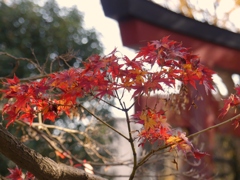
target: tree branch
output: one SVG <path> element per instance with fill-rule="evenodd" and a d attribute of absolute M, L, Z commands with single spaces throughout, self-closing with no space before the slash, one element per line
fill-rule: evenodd
<path fill-rule="evenodd" d="M 37 179 L 42 180 L 80 180 L 78 179 L 85 180 L 103 180 L 103 178 L 93 175 L 89 174 L 82 170 L 69 166 L 63 164 L 59 164 L 49 158 L 45 157 L 24 145 L 24 144 L 20 142 L 1 125 L 0 126 L 0 152 L 5 156 L 10 159 L 14 162 L 20 167 L 29 171 L 34 174 Z"/>
<path fill-rule="evenodd" d="M 17 61 L 26 61 L 34 65 L 41 74 L 43 73 L 42 70 L 42 68 L 36 63 L 32 60 L 27 58 L 19 58 L 12 55 L 6 52 L 0 52 L 0 56 L 3 55 L 4 55 L 13 59 Z"/>

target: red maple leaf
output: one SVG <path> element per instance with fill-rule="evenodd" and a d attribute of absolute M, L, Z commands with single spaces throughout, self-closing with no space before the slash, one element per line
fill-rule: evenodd
<path fill-rule="evenodd" d="M 57 156 L 61 158 L 61 159 L 65 159 L 66 158 L 65 154 L 66 156 L 66 153 L 57 151 L 55 151 L 56 155 Z"/>
<path fill-rule="evenodd" d="M 20 81 L 18 77 L 14 74 L 14 75 L 13 79 L 6 79 L 7 81 L 7 83 L 3 83 L 3 84 L 13 86 L 11 85 L 15 85 L 19 84 Z"/>
<path fill-rule="evenodd" d="M 236 93 L 238 95 L 240 95 L 240 86 L 238 85 L 239 86 L 235 87 Z"/>
<path fill-rule="evenodd" d="M 10 173 L 11 174 L 6 177 L 12 180 L 23 180 L 22 174 L 23 176 L 22 171 L 22 170 L 17 167 L 14 169 L 8 169 Z"/>
<path fill-rule="evenodd" d="M 224 116 L 225 116 L 231 107 L 235 107 L 240 104 L 240 98 L 236 95 L 232 94 L 228 97 L 229 98 L 224 100 L 224 105 L 222 109 L 221 108 L 221 112 L 219 116 L 219 117 Z"/>
<path fill-rule="evenodd" d="M 28 172 L 26 174 L 25 180 L 35 180 L 35 177 L 32 173 Z"/>
<path fill-rule="evenodd" d="M 136 58 L 140 57 L 144 57 L 144 58 L 148 56 L 150 56 L 150 57 L 154 55 L 155 57 L 157 53 L 156 52 L 155 53 L 156 47 L 154 44 L 150 43 L 148 43 L 146 47 L 142 47 L 136 57 Z"/>
<path fill-rule="evenodd" d="M 209 157 L 209 154 L 205 152 L 202 152 L 198 150 L 194 150 L 193 153 L 193 154 L 196 159 L 200 159 L 205 156 L 208 155 Z"/>

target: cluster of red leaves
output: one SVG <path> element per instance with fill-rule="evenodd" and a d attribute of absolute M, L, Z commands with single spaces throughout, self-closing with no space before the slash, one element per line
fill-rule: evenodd
<path fill-rule="evenodd" d="M 231 94 L 228 98 L 224 100 L 224 105 L 219 116 L 222 117 L 226 115 L 231 108 L 237 108 L 239 106 L 240 102 L 240 86 L 238 86 L 235 88 L 236 92 L 235 94 Z M 239 118 L 238 118 L 234 120 L 233 124 L 235 127 L 236 128 L 238 127 L 240 123 Z"/>
<path fill-rule="evenodd" d="M 84 62 L 82 68 L 73 68 L 64 71 L 51 74 L 46 78 L 28 83 L 22 83 L 15 75 L 13 79 L 8 79 L 3 84 L 2 94 L 4 98 L 8 99 L 8 103 L 3 106 L 3 113 L 6 117 L 5 119 L 9 121 L 8 125 L 18 119 L 23 121 L 27 121 L 31 123 L 38 113 L 42 114 L 44 120 L 48 119 L 53 121 L 61 114 L 65 112 L 68 116 L 71 110 L 77 105 L 77 98 L 81 98 L 90 95 L 96 98 L 100 99 L 104 96 L 113 97 L 117 97 L 116 90 L 133 91 L 132 98 L 137 98 L 143 95 L 149 95 L 158 91 L 165 91 L 164 87 L 175 88 L 176 81 L 180 81 L 185 86 L 191 84 L 196 90 L 196 82 L 204 86 L 207 92 L 213 88 L 212 83 L 212 76 L 213 72 L 201 64 L 198 56 L 191 54 L 189 50 L 180 44 L 165 37 L 161 40 L 148 43 L 146 47 L 141 48 L 136 57 L 131 60 L 126 56 L 121 57 L 117 56 L 118 52 L 115 50 L 106 56 L 93 55 Z M 173 136 L 170 126 L 167 123 L 163 111 L 157 112 L 151 109 L 147 109 L 135 115 L 144 126 L 144 131 L 139 135 L 152 142 L 159 138 L 169 144 L 175 141 L 173 137 L 181 138 L 182 134 Z M 187 145 L 189 143 L 182 138 Z"/>
<path fill-rule="evenodd" d="M 236 94 L 231 94 L 228 98 L 224 100 L 224 105 L 219 116 L 225 116 L 230 109 L 231 108 L 236 108 L 240 103 L 240 86 L 239 86 L 235 88 L 236 92 Z"/>
<path fill-rule="evenodd" d="M 169 124 L 167 123 L 167 119 L 163 110 L 157 111 L 153 109 L 147 108 L 140 112 L 138 112 L 132 116 L 135 120 L 138 123 L 143 124 L 143 128 L 139 135 L 139 140 L 141 140 L 141 143 L 139 145 L 143 146 L 146 142 L 150 142 L 152 144 L 156 142 L 161 146 L 163 144 L 167 146 L 170 146 L 170 150 L 175 149 L 178 151 L 182 151 L 184 154 L 191 153 L 194 157 L 198 159 L 207 154 L 194 148 L 193 144 L 189 141 L 184 132 L 178 131 L 180 130 L 176 131 L 177 130 L 171 128 Z"/>
<path fill-rule="evenodd" d="M 33 174 L 29 172 L 26 172 L 26 174 L 22 173 L 22 170 L 17 167 L 14 169 L 8 169 L 10 173 L 10 175 L 9 175 L 5 178 L 9 178 L 11 180 L 34 180 L 35 178 Z"/>

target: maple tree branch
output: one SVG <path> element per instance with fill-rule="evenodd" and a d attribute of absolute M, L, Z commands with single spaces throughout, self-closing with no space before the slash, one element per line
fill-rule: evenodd
<path fill-rule="evenodd" d="M 89 113 L 95 118 L 103 124 L 107 126 L 107 127 L 111 129 L 121 136 L 127 140 L 129 140 L 126 136 L 116 129 L 107 123 L 102 120 L 97 116 L 86 108 L 80 104 L 77 105 L 79 106 Z"/>
<path fill-rule="evenodd" d="M 52 149 L 61 153 L 68 152 L 66 148 L 64 147 L 63 146 L 59 141 L 55 140 L 57 138 L 53 139 L 53 137 L 47 132 L 47 133 L 40 131 L 43 130 L 47 131 L 47 130 L 44 123 L 41 124 L 41 126 L 40 125 L 39 123 L 35 123 L 39 125 L 38 127 L 37 125 L 38 128 L 33 127 L 35 126 L 30 126 L 30 124 L 28 124 L 28 123 L 17 120 L 16 122 L 22 125 L 26 126 L 32 130 L 33 130 L 47 142 Z M 72 155 L 68 153 L 64 155 L 66 157 L 70 159 L 72 158 L 69 156 L 73 156 Z M 39 126 L 40 126 L 42 128 L 39 128 Z M 60 147 L 57 146 L 59 145 Z"/>
<path fill-rule="evenodd" d="M 132 172 L 129 179 L 129 180 L 133 179 L 135 175 L 137 167 L 137 156 L 134 144 L 134 140 L 133 140 L 131 132 L 130 119 L 128 114 L 128 110 L 125 110 L 126 119 L 128 128 L 129 136 L 129 143 L 130 143 L 133 155 L 133 163 L 134 161 L 133 166 Z"/>
<path fill-rule="evenodd" d="M 19 79 L 21 83 L 22 82 L 27 82 L 36 80 L 46 78 L 44 77 L 48 77 L 47 73 L 46 75 L 40 75 L 26 78 Z M 0 77 L 0 80 L 4 80 L 8 78 L 6 77 Z"/>
<path fill-rule="evenodd" d="M 197 132 L 190 135 L 186 136 L 188 138 L 192 138 L 207 131 L 211 130 L 228 123 L 231 122 L 237 118 L 240 117 L 240 114 L 237 115 L 229 119 L 215 125 L 209 127 Z M 172 146 L 183 141 L 183 139 L 179 140 L 173 143 L 169 144 L 163 146 L 158 148 L 159 149 L 154 149 L 149 152 L 138 164 L 137 166 L 139 167 L 145 163 L 149 158 L 157 152 Z"/>
<path fill-rule="evenodd" d="M 52 149 L 61 153 L 64 153 L 64 156 L 69 159 L 71 159 L 77 162 L 78 163 L 83 164 L 85 163 L 81 160 L 77 158 L 68 151 L 58 140 L 54 140 L 52 136 L 48 136 L 43 132 L 40 130 L 44 130 L 46 127 L 47 126 L 53 127 L 53 125 L 48 125 L 41 123 L 32 123 L 31 127 L 29 126 L 30 124 L 18 120 L 16 122 L 22 125 L 27 126 L 36 132 L 49 144 Z M 122 164 L 118 163 L 119 164 L 110 164 L 102 163 L 86 162 L 92 165 L 104 166 L 115 165 L 115 166 L 122 165 L 127 165 L 123 163 Z M 70 133 L 82 146 L 86 147 L 86 145 L 81 142 L 78 141 L 80 139 L 73 135 L 76 134 L 84 134 L 86 133 L 81 133 L 78 131 L 79 132 Z M 95 154 L 101 159 L 104 159 L 104 163 L 105 162 L 108 160 L 102 156 L 96 151 L 95 150 Z M 95 171 L 94 172 L 94 173 L 99 175 L 106 176 L 110 176 L 110 175 L 99 173 Z M 37 126 L 35 127 L 41 126 L 41 128 L 39 129 L 32 126 Z M 57 129 L 62 128 L 60 127 L 56 126 Z M 70 130 L 72 129 L 63 128 L 64 129 Z M 88 167 L 84 167 L 87 168 L 88 170 Z M 88 148 L 90 148 L 89 145 Z M 57 146 L 59 145 L 60 147 Z M 89 136 L 88 138 L 90 138 Z M 99 143 L 98 145 L 100 145 Z"/>
<path fill-rule="evenodd" d="M 134 140 L 132 136 L 130 122 L 130 120 L 128 112 L 130 109 L 131 108 L 126 108 L 126 107 L 125 103 L 122 103 L 121 99 L 123 98 L 120 98 L 118 93 L 116 90 L 116 95 L 120 105 L 125 113 L 126 121 L 128 129 L 129 137 L 129 139 L 128 140 L 131 146 L 132 151 L 133 155 L 133 165 L 132 172 L 130 176 L 129 180 L 132 180 L 134 178 L 136 171 L 138 167 L 137 166 L 137 156 L 134 144 Z M 132 107 L 134 106 L 129 106 Z"/>
<path fill-rule="evenodd" d="M 240 117 L 240 114 L 239 114 L 235 116 L 222 122 L 215 125 L 209 127 L 197 132 L 187 136 L 187 138 L 191 138 L 196 136 L 205 132 L 216 128 L 223 125 L 228 123 L 231 122 L 239 117 Z"/>
<path fill-rule="evenodd" d="M 63 164 L 59 164 L 52 160 L 52 159 L 45 157 L 24 145 L 24 144 L 20 142 L 10 133 L 1 125 L 0 126 L 0 144 L 4 144 L 4 146 L 0 146 L 0 152 L 5 156 L 10 159 L 14 162 L 20 167 L 29 171 L 34 174 L 37 179 L 42 180 L 68 180 L 66 179 L 77 180 L 81 179 L 84 180 L 103 180 L 104 178 L 86 173 L 85 171 L 69 166 Z"/>
<path fill-rule="evenodd" d="M 134 101 L 127 109 L 128 111 L 134 106 L 136 102 Z"/>
<path fill-rule="evenodd" d="M 53 129 L 57 129 L 63 131 L 72 135 L 73 134 L 85 135 L 86 137 L 86 133 L 76 130 L 62 127 L 54 125 L 45 124 L 43 123 L 42 125 L 41 123 L 42 129 L 48 128 Z M 92 162 L 88 161 L 87 163 L 88 163 L 95 166 L 120 166 L 122 165 L 127 166 L 133 164 L 132 162 L 128 162 L 131 160 L 125 160 L 125 161 L 114 163 L 102 163 Z M 40 124 L 38 123 L 32 123 L 31 126 L 32 129 L 38 133 L 40 133 L 39 135 L 41 135 L 41 134 L 39 130 L 33 127 L 38 127 Z M 67 154 L 72 157 L 71 158 L 77 162 L 82 164 L 83 162 L 83 161 L 77 158 L 71 154 Z M 25 126 L 29 126 L 30 128 L 30 123 L 28 123 L 17 120 L 16 122 L 20 124 Z M 68 150 L 63 147 L 61 147 L 64 152 L 68 152 L 66 151 Z M 59 150 L 59 148 L 55 149 L 58 150 Z M 59 144 L 60 146 L 62 145 L 60 144 Z M 85 146 L 82 144 L 81 144 L 81 145 Z M 69 158 L 68 156 L 67 158 Z"/>
<path fill-rule="evenodd" d="M 132 136 L 130 122 L 129 114 L 128 113 L 129 109 L 126 109 L 126 108 L 125 104 L 122 104 L 120 99 L 118 98 L 119 101 L 121 105 L 123 110 L 124 110 L 126 118 L 127 125 L 128 129 L 129 136 L 129 140 L 128 140 L 131 146 L 132 151 L 133 155 L 133 167 L 132 172 L 130 176 L 129 180 L 132 180 L 134 177 L 136 172 L 137 166 L 137 156 L 134 144 L 134 140 Z"/>
<path fill-rule="evenodd" d="M 94 154 L 96 156 L 104 162 L 108 162 L 112 160 L 112 159 L 102 156 L 98 151 L 97 153 L 97 149 L 95 147 L 97 146 L 91 146 L 93 145 L 89 143 L 85 143 L 81 142 L 81 141 L 75 134 L 71 134 L 72 136 L 77 142 L 82 143 L 81 145 L 85 148 L 92 151 Z M 102 145 L 102 144 L 95 142 L 98 146 L 98 147 L 102 147 L 106 154 L 107 154 L 112 157 L 114 156 L 108 151 L 109 150 L 103 148 Z M 88 137 L 86 138 L 90 139 L 93 143 L 94 140 L 92 138 Z"/>
<path fill-rule="evenodd" d="M 46 128 L 52 129 L 56 129 L 69 133 L 73 133 L 82 135 L 86 134 L 82 132 L 77 130 L 73 129 L 66 128 L 54 125 L 44 124 L 44 123 L 40 125 Z M 31 126 L 34 127 L 34 126 L 38 126 L 41 124 L 37 123 L 32 123 Z"/>
<path fill-rule="evenodd" d="M 91 95 L 95 98 L 107 104 L 108 105 L 113 107 L 119 110 L 123 111 L 123 109 L 116 106 L 108 102 L 103 99 L 96 96 L 92 93 L 89 94 Z"/>
<path fill-rule="evenodd" d="M 22 61 L 26 61 L 34 65 L 41 74 L 43 73 L 42 70 L 42 69 L 38 64 L 33 62 L 33 60 L 26 58 L 18 58 L 6 52 L 0 52 L 0 55 L 4 55 L 13 59 L 17 61 L 20 61 L 18 60 Z"/>
<path fill-rule="evenodd" d="M 44 133 L 40 130 L 43 130 L 46 128 L 49 128 L 56 129 L 54 128 L 65 131 L 74 136 L 74 134 L 78 134 L 82 135 L 85 134 L 85 133 L 75 130 L 61 127 L 53 125 L 50 125 L 42 123 L 32 123 L 30 127 L 30 123 L 28 123 L 21 121 L 17 120 L 16 122 L 22 125 L 27 126 L 38 133 L 53 149 L 60 152 L 60 153 L 67 152 L 67 154 L 64 154 L 65 157 L 69 159 L 71 159 L 78 163 L 83 164 L 84 164 L 84 162 L 73 155 L 60 143 L 56 142 L 49 137 Z M 133 164 L 131 161 L 130 163 L 128 159 L 125 163 L 125 161 L 116 163 L 99 163 L 89 161 L 86 163 L 96 166 L 127 166 Z M 94 171 L 95 174 L 104 177 L 123 177 L 123 176 L 104 174 L 105 173 L 100 173 L 96 171 Z M 39 126 L 40 124 L 42 128 L 39 130 L 38 128 L 34 128 Z M 130 175 L 125 175 L 125 177 L 128 177 Z M 84 146 L 84 144 L 82 144 L 80 145 Z M 60 147 L 56 146 L 59 145 Z M 106 158 L 105 161 L 106 162 Z M 86 166 L 85 168 L 87 168 Z M 75 137 L 76 139 L 76 136 Z"/>
<path fill-rule="evenodd" d="M 19 60 L 16 60 L 16 61 L 15 65 L 10 74 L 6 76 L 6 78 L 11 77 L 13 77 L 18 68 L 20 63 L 19 64 Z"/>

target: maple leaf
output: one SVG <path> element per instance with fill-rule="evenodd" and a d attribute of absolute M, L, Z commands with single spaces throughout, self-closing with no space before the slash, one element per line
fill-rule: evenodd
<path fill-rule="evenodd" d="M 239 86 L 235 87 L 236 93 L 238 95 L 240 95 L 240 86 L 238 85 Z"/>
<path fill-rule="evenodd" d="M 142 57 L 143 56 L 144 57 L 158 54 L 155 52 L 156 48 L 155 45 L 151 43 L 147 43 L 147 46 L 146 47 L 142 47 L 139 52 L 135 58 Z"/>
<path fill-rule="evenodd" d="M 236 126 L 235 127 L 235 129 L 238 128 L 240 124 L 240 120 L 238 119 L 237 119 L 233 121 L 232 125 Z"/>
<path fill-rule="evenodd" d="M 35 176 L 31 173 L 30 172 L 26 172 L 26 175 L 25 180 L 35 180 Z"/>
<path fill-rule="evenodd" d="M 181 141 L 182 139 L 180 137 L 176 136 L 170 136 L 166 141 L 167 144 L 174 144 L 172 146 L 173 148 L 177 146 L 177 143 Z M 175 143 L 176 143 L 176 144 L 175 145 Z"/>
<path fill-rule="evenodd" d="M 33 121 L 36 116 L 35 114 L 31 113 L 26 113 L 22 114 L 19 118 L 19 119 L 23 120 L 21 121 L 30 122 L 30 126 L 31 125 Z"/>
<path fill-rule="evenodd" d="M 208 155 L 209 157 L 209 154 L 205 152 L 202 152 L 198 150 L 194 150 L 193 153 L 193 154 L 196 159 L 200 159 L 205 156 Z"/>
<path fill-rule="evenodd" d="M 77 80 L 76 80 L 78 76 L 79 71 L 75 70 L 75 68 L 69 68 L 71 69 L 67 70 L 57 73 L 55 73 L 49 76 L 52 78 L 51 83 L 51 85 L 59 88 L 60 89 L 65 90 L 72 87 L 77 85 Z"/>
<path fill-rule="evenodd" d="M 47 119 L 51 121 L 56 121 L 54 120 L 58 117 L 58 113 L 57 115 L 56 113 L 52 111 L 49 111 L 43 114 L 43 119 L 46 120 Z"/>
<path fill-rule="evenodd" d="M 153 109 L 147 108 L 147 109 L 141 111 L 131 116 L 136 120 L 136 122 L 144 125 L 144 128 L 145 130 L 154 129 L 155 127 L 160 128 L 158 127 L 163 127 L 167 129 L 169 129 L 170 125 L 165 121 L 167 121 L 164 110 L 156 111 Z"/>
<path fill-rule="evenodd" d="M 47 78 L 44 78 L 39 81 L 37 81 L 33 82 L 32 86 L 30 88 L 33 93 L 34 96 L 43 96 L 47 91 L 51 91 L 52 89 L 53 88 L 49 86 L 49 83 Z"/>
<path fill-rule="evenodd" d="M 23 176 L 22 171 L 22 170 L 17 167 L 14 169 L 8 169 L 10 173 L 11 174 L 6 177 L 10 179 L 13 180 L 24 180 L 22 176 Z"/>
<path fill-rule="evenodd" d="M 96 94 L 96 97 L 99 97 L 101 100 L 103 96 L 108 96 L 110 99 L 110 95 L 112 97 L 114 97 L 114 93 L 113 90 L 115 89 L 111 88 L 103 88 L 102 90 L 98 90 L 98 94 Z"/>
<path fill-rule="evenodd" d="M 123 66 L 123 64 L 121 65 L 116 62 L 111 62 L 107 70 L 107 73 L 108 71 L 111 75 L 114 81 L 115 79 L 115 78 L 120 76 L 121 74 L 121 69 Z"/>
<path fill-rule="evenodd" d="M 123 59 L 125 62 L 125 64 L 127 67 L 131 67 L 133 69 L 141 70 L 143 65 L 143 62 L 142 61 L 138 61 L 135 57 L 133 60 L 131 60 L 126 56 L 124 56 Z"/>
<path fill-rule="evenodd" d="M 26 108 L 28 102 L 29 104 L 30 100 L 28 95 L 27 97 L 27 94 L 22 94 L 24 95 L 20 95 L 16 97 L 16 102 L 14 104 L 15 108 L 16 106 L 16 111 L 18 111 L 22 109 Z"/>
<path fill-rule="evenodd" d="M 208 94 L 208 91 L 213 90 L 214 90 L 213 82 L 212 78 L 213 74 L 214 74 L 216 73 L 208 68 L 202 66 L 204 65 L 201 65 L 201 70 L 203 75 L 201 79 L 200 77 L 200 83 L 201 81 L 203 85 L 204 85 L 206 93 Z"/>
<path fill-rule="evenodd" d="M 139 140 L 143 141 L 139 144 L 139 146 L 143 146 L 147 141 L 153 144 L 153 143 L 158 142 L 160 144 L 166 141 L 171 135 L 170 136 L 170 131 L 169 129 L 164 127 L 160 125 L 158 127 L 157 125 L 153 128 L 151 128 L 147 130 L 145 129 L 142 130 L 139 135 Z"/>
<path fill-rule="evenodd" d="M 12 86 L 15 85 L 19 84 L 20 81 L 18 77 L 14 74 L 14 75 L 13 79 L 6 79 L 7 81 L 7 83 L 2 83 L 4 84 Z"/>
<path fill-rule="evenodd" d="M 153 116 L 151 110 L 146 110 L 148 111 L 142 111 L 142 112 L 139 118 L 144 122 L 143 125 L 144 123 L 144 128 L 147 130 L 154 127 L 157 123 L 155 118 Z"/>
<path fill-rule="evenodd" d="M 19 116 L 19 110 L 17 113 L 16 108 L 16 107 L 9 104 L 5 104 L 3 110 L 3 115 L 6 114 L 6 118 L 4 118 L 8 121 L 9 121 L 6 126 L 7 127 L 15 121 Z"/>
<path fill-rule="evenodd" d="M 224 100 L 224 105 L 222 109 L 221 110 L 221 114 L 220 112 L 219 117 L 224 116 L 225 116 L 231 107 L 234 107 L 240 104 L 240 98 L 236 95 L 232 94 L 228 97 L 229 98 Z"/>
<path fill-rule="evenodd" d="M 194 149 L 192 144 L 188 139 L 186 136 L 187 135 L 183 132 L 177 131 L 177 135 L 173 135 L 169 136 L 170 137 L 166 140 L 166 144 L 170 144 L 171 145 L 171 149 L 176 148 L 181 151 L 185 154 L 189 153 L 193 153 L 193 149 Z"/>
<path fill-rule="evenodd" d="M 64 154 L 64 153 L 57 151 L 55 151 L 56 155 L 57 156 L 61 158 L 61 159 L 65 159 L 66 157 Z"/>

